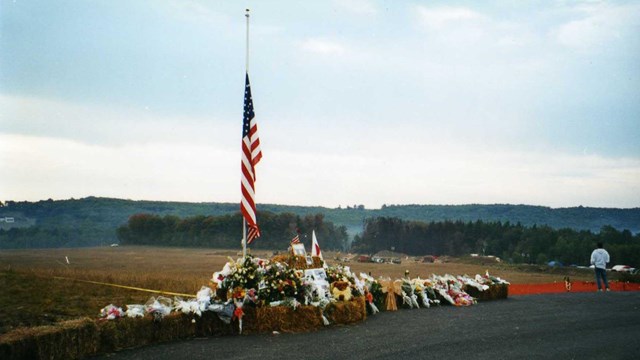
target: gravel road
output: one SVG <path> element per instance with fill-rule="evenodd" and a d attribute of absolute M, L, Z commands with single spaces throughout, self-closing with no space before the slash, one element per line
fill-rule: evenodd
<path fill-rule="evenodd" d="M 425 359 L 462 358 L 483 359 L 544 358 L 567 359 L 627 359 L 638 358 L 640 351 L 640 292 L 622 292 L 600 293 L 593 292 L 520 296 L 498 301 L 486 302 L 466 308 L 443 307 L 382 313 L 368 318 L 365 322 L 355 325 L 331 327 L 314 333 L 201 338 L 134 349 L 103 355 L 96 359 L 257 359 Z"/>

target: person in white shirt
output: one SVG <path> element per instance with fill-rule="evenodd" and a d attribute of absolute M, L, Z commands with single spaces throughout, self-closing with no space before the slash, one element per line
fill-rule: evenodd
<path fill-rule="evenodd" d="M 601 284 L 601 278 L 603 282 L 605 290 L 609 292 L 609 286 L 607 281 L 606 272 L 606 264 L 610 262 L 610 257 L 607 251 L 603 247 L 603 243 L 599 242 L 596 249 L 592 252 L 590 262 L 594 267 L 596 280 L 598 291 L 602 291 Z"/>

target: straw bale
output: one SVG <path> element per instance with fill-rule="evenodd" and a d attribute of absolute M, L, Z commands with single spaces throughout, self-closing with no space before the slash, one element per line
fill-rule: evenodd
<path fill-rule="evenodd" d="M 165 316 L 162 320 L 156 321 L 149 315 L 142 318 L 126 318 L 99 321 L 84 319 L 66 322 L 58 325 L 24 329 L 3 335 L 0 341 L 0 358 L 9 360 L 18 359 L 48 359 L 55 358 L 74 359 L 102 353 L 106 353 L 128 348 L 198 336 L 225 335 L 238 334 L 238 319 L 228 324 L 223 323 L 214 312 L 204 312 L 201 317 L 176 313 Z M 257 308 L 249 306 L 244 308 L 243 327 L 243 334 L 268 333 L 274 331 L 293 333 L 314 331 L 324 327 L 321 308 L 311 306 L 300 306 L 296 309 L 282 306 Z M 330 321 L 334 324 L 346 324 L 366 320 L 366 310 L 364 298 L 359 296 L 352 301 L 329 305 L 327 310 Z"/>
<path fill-rule="evenodd" d="M 508 284 L 494 284 L 489 286 L 489 290 L 481 291 L 474 287 L 469 286 L 465 286 L 464 289 L 469 295 L 475 298 L 479 301 L 485 301 L 501 299 L 506 299 L 508 296 Z"/>
<path fill-rule="evenodd" d="M 305 257 L 296 255 L 288 254 L 281 254 L 272 257 L 270 261 L 273 262 L 278 262 L 286 264 L 292 269 L 303 270 L 308 269 L 319 268 L 323 267 L 323 261 L 318 257 L 312 257 L 312 264 L 308 265 Z"/>
<path fill-rule="evenodd" d="M 356 297 L 351 301 L 333 303 L 327 306 L 326 311 L 328 320 L 334 324 L 348 324 L 366 320 L 367 315 L 366 306 L 364 297 L 360 296 L 361 297 Z"/>
<path fill-rule="evenodd" d="M 258 333 L 270 333 L 274 331 L 289 333 L 308 332 L 319 329 L 323 327 L 321 308 L 310 306 L 300 306 L 294 310 L 293 308 L 282 306 L 275 307 L 261 307 L 245 312 L 245 316 L 243 322 L 243 334 Z"/>
<path fill-rule="evenodd" d="M 75 320 L 66 321 L 54 326 L 43 326 L 17 330 L 9 334 L 5 334 L 0 341 L 0 358 L 8 360 L 17 359 L 75 359 L 95 354 L 99 346 L 99 338 L 95 322 L 87 318 Z"/>

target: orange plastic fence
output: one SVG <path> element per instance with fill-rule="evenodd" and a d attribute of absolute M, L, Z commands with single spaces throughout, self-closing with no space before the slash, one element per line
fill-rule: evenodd
<path fill-rule="evenodd" d="M 517 295 L 538 294 L 551 293 L 574 292 L 593 292 L 597 290 L 597 286 L 595 281 L 579 281 L 571 283 L 570 289 L 567 289 L 565 282 L 534 284 L 513 284 L 509 285 L 509 295 Z M 632 283 L 613 281 L 609 283 L 611 291 L 640 291 L 640 283 Z"/>

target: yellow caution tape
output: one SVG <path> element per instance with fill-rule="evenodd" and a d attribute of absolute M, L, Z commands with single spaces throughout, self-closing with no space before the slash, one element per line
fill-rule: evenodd
<path fill-rule="evenodd" d="M 182 296 L 192 298 L 196 297 L 192 294 L 187 294 L 177 293 L 165 291 L 161 291 L 149 289 L 134 287 L 109 283 L 93 281 L 61 277 L 56 276 L 54 279 L 64 280 L 68 280 L 94 284 L 103 285 L 121 288 L 132 290 L 142 291 L 146 292 L 163 294 L 177 296 Z"/>

